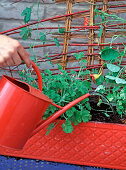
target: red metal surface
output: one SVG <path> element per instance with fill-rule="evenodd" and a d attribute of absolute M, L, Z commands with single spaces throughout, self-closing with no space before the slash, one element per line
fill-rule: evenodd
<path fill-rule="evenodd" d="M 32 66 L 34 69 L 37 75 L 38 81 L 39 90 L 42 91 L 42 87 L 43 85 L 42 81 L 42 77 L 39 69 L 33 61 L 31 61 L 32 65 Z"/>
<path fill-rule="evenodd" d="M 23 150 L 19 151 L 15 151 L 11 149 L 7 149 L 0 147 L 0 155 L 7 155 L 11 156 L 43 160 L 61 162 L 75 164 L 94 166 L 102 167 L 107 168 L 121 169 L 126 170 L 126 125 L 113 124 L 105 123 L 94 123 L 96 122 L 82 123 L 78 126 L 74 126 L 74 130 L 72 134 L 65 134 L 62 130 L 61 126 L 64 121 L 60 121 L 60 122 L 52 131 L 48 136 L 45 135 L 46 127 L 30 139 L 28 141 L 25 146 Z"/>
<path fill-rule="evenodd" d="M 35 128 L 37 124 L 41 119 L 42 116 L 49 105 L 50 103 L 46 101 L 39 98 L 38 97 L 36 101 L 36 96 L 31 95 L 33 94 L 28 94 L 28 96 L 26 91 L 21 89 L 14 86 L 10 83 L 6 81 L 5 77 L 3 77 L 1 82 L 0 85 L 0 96 L 1 94 L 0 107 L 0 145 L 11 147 L 17 149 L 21 149 L 24 145 L 28 139 L 31 134 L 31 133 Z"/>
<path fill-rule="evenodd" d="M 41 92 L 42 88 L 42 80 L 41 75 L 37 67 L 33 62 L 32 64 L 38 77 L 40 90 L 38 90 L 32 87 L 27 84 L 10 77 L 6 76 L 2 76 L 2 78 L 0 82 L 0 130 L 0 145 L 17 149 L 22 149 L 22 148 L 28 139 L 32 132 L 33 132 L 37 125 L 40 121 L 42 117 L 52 100 L 50 99 Z"/>

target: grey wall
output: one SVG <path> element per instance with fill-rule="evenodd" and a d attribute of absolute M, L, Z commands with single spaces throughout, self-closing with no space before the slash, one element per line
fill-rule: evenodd
<path fill-rule="evenodd" d="M 22 11 L 27 7 L 29 7 L 33 4 L 33 0 L 23 0 L 17 3 L 13 3 L 19 0 L 1 0 L 0 3 L 0 31 L 3 31 L 20 26 L 24 24 L 23 18 L 21 15 Z M 40 0 L 39 13 L 39 19 L 44 19 L 54 17 L 60 15 L 66 14 L 66 5 L 65 3 L 61 4 L 56 4 L 54 1 L 50 0 L 44 0 L 44 2 Z M 58 48 L 53 46 L 53 47 L 38 48 L 33 50 L 35 55 L 43 57 L 44 55 L 48 53 L 50 55 L 61 53 L 63 52 L 63 45 Z M 25 41 L 23 41 L 19 35 L 20 34 L 9 35 L 12 37 L 17 39 L 22 43 L 24 47 L 34 43 L 34 45 L 41 44 L 42 44 L 38 39 L 35 43 L 34 40 L 36 36 L 36 32 L 34 31 L 31 38 Z M 52 22 L 48 21 L 39 24 L 39 27 L 51 27 L 58 26 L 58 24 L 61 26 L 65 26 L 65 21 Z M 72 12 L 75 12 L 89 9 L 89 5 L 84 3 L 73 5 L 73 9 Z M 37 12 L 38 5 L 37 7 L 37 0 L 36 1 L 35 5 L 34 5 L 30 22 L 39 20 L 38 19 Z M 83 25 L 84 19 L 76 19 L 72 21 L 72 25 L 79 25 L 77 26 Z M 80 50 L 85 48 L 83 47 L 70 47 L 69 51 L 70 50 Z M 46 42 L 49 43 L 53 42 L 53 40 L 52 35 L 48 35 L 47 38 L 50 42 Z M 51 66 L 47 64 L 49 63 L 43 63 L 42 66 L 43 70 L 44 69 Z M 80 41 L 80 39 L 73 39 L 69 42 L 75 43 Z M 42 30 L 39 32 L 43 32 L 47 31 L 50 32 L 54 32 L 57 30 Z M 62 43 L 63 43 L 63 37 L 58 40 Z M 36 24 L 35 26 L 31 26 L 30 28 L 36 28 Z M 30 51 L 31 55 L 33 55 L 33 51 Z M 84 39 L 80 42 L 84 42 L 85 41 Z M 86 43 L 88 42 L 87 40 Z"/>
<path fill-rule="evenodd" d="M 37 11 L 37 0 L 7 0 L 0 0 L 0 31 L 4 31 L 24 24 L 23 18 L 21 15 L 22 11 L 27 7 L 30 7 L 33 3 L 33 1 L 35 2 L 35 4 L 32 13 L 31 20 L 30 22 L 38 20 Z M 66 14 L 66 4 L 56 4 L 54 1 L 50 0 L 40 0 L 39 13 L 39 19 L 44 19 L 54 17 L 59 15 Z M 34 53 L 35 55 L 43 57 L 44 55 L 48 53 L 50 55 L 61 53 L 62 53 L 63 49 L 63 45 L 58 48 L 53 46 L 54 47 L 50 47 L 40 48 L 34 49 Z M 19 35 L 20 34 L 10 35 L 10 36 L 17 39 L 22 43 L 24 47 L 34 43 L 34 45 L 41 44 L 43 43 L 38 40 L 35 42 L 34 40 L 36 36 L 37 32 L 35 31 L 34 31 L 31 38 L 25 41 L 23 41 Z M 39 24 L 38 27 L 49 27 L 58 26 L 58 24 L 61 26 L 65 26 L 65 21 L 52 22 L 48 21 Z M 73 4 L 73 8 L 72 12 L 75 12 L 89 9 L 90 5 L 86 3 L 79 3 L 81 4 L 76 3 L 78 4 Z M 72 26 L 76 26 L 75 25 L 79 26 L 83 25 L 84 21 L 84 17 L 80 19 L 73 19 L 72 22 Z M 70 40 L 70 43 L 74 43 L 78 42 L 83 43 L 88 43 L 88 39 L 86 39 L 74 38 Z M 73 47 L 69 47 L 68 51 L 75 50 L 87 49 L 87 47 L 75 46 L 71 46 Z M 41 69 L 50 68 L 52 67 L 47 63 L 42 63 Z M 51 43 L 52 39 L 53 41 L 52 35 L 48 35 L 47 38 L 50 41 L 46 43 Z M 125 4 L 125 1 L 121 2 L 115 1 L 117 2 L 109 2 L 112 4 L 117 4 L 122 3 L 120 4 Z M 57 30 L 53 30 L 49 29 L 51 30 L 42 30 L 37 33 L 46 31 L 49 32 L 55 31 Z M 123 12 L 122 14 L 118 15 L 122 17 L 123 17 L 125 20 L 126 16 Z M 63 38 L 59 38 L 60 43 L 63 43 Z M 89 31 L 85 30 L 84 34 L 87 35 Z M 36 24 L 35 26 L 31 26 L 30 28 L 36 28 Z M 33 51 L 30 51 L 31 55 L 33 55 Z M 72 63 L 73 67 L 77 63 Z M 13 3 L 16 1 L 21 1 L 17 3 Z"/>

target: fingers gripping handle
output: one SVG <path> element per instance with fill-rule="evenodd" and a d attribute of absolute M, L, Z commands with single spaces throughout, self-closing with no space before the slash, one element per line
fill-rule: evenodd
<path fill-rule="evenodd" d="M 32 65 L 32 66 L 34 69 L 36 73 L 38 78 L 38 82 L 39 90 L 42 91 L 42 85 L 43 85 L 42 81 L 42 77 L 39 69 L 33 61 L 31 61 Z"/>

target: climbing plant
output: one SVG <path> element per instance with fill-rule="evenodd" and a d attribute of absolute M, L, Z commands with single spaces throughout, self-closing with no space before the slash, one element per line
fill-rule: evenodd
<path fill-rule="evenodd" d="M 101 10 L 100 11 L 96 5 L 95 12 L 95 20 L 97 17 L 101 17 L 101 22 L 96 23 L 100 28 L 97 37 L 98 47 L 100 51 L 100 55 L 103 60 L 103 64 L 102 64 L 100 69 L 95 69 L 95 68 L 91 71 L 86 68 L 87 62 L 84 58 L 85 56 L 84 52 L 77 53 L 73 53 L 73 55 L 76 59 L 80 67 L 79 71 L 72 71 L 68 72 L 62 69 L 62 67 L 58 64 L 58 70 L 55 75 L 51 70 L 47 69 L 42 73 L 43 83 L 43 92 L 49 97 L 57 104 L 61 106 L 64 106 L 70 102 L 83 95 L 92 91 L 93 91 L 95 95 L 99 95 L 100 98 L 97 104 L 98 107 L 103 103 L 109 106 L 104 110 L 100 110 L 106 117 L 110 117 L 110 115 L 116 112 L 120 115 L 120 118 L 126 115 L 126 79 L 125 75 L 126 71 L 126 66 L 122 66 L 121 63 L 124 57 L 126 48 L 124 40 L 125 36 L 121 34 L 112 36 L 111 41 L 106 43 L 107 47 L 101 50 L 100 49 L 100 39 L 103 33 L 104 28 L 109 22 L 109 26 L 111 26 L 111 21 L 116 23 L 121 22 L 122 24 L 122 31 L 126 20 L 121 18 L 114 14 L 109 14 Z M 92 117 L 90 113 L 92 109 L 89 99 L 87 98 L 76 105 L 63 114 L 59 119 L 65 119 L 65 123 L 63 123 L 62 128 L 65 133 L 71 133 L 73 130 L 73 124 L 77 125 L 82 122 L 88 122 Z M 34 47 L 36 40 L 40 40 L 43 45 L 48 42 L 47 35 L 50 34 L 52 35 L 52 40 L 58 48 L 60 45 L 58 39 L 53 35 L 57 33 L 64 34 L 65 29 L 58 26 L 57 32 L 38 32 L 39 20 L 39 15 L 37 10 L 38 21 L 37 26 L 37 33 L 34 42 L 30 46 L 30 50 Z M 32 71 L 29 69 L 18 72 L 22 78 L 23 77 L 25 81 L 37 88 L 36 81 L 36 77 L 33 78 L 31 75 Z M 24 16 L 24 23 L 26 24 L 30 21 L 33 8 L 35 3 L 30 7 L 26 7 L 21 15 Z M 24 41 L 25 40 L 32 36 L 33 29 L 28 26 L 21 29 L 20 35 Z M 50 106 L 42 118 L 45 119 L 57 111 L 57 108 L 51 105 Z M 123 46 L 123 49 L 120 49 L 117 45 L 117 49 L 113 44 L 116 39 L 120 40 Z M 47 134 L 58 124 L 54 122 L 49 125 L 47 132 Z M 51 58 L 46 53 L 45 56 L 51 65 Z M 37 58 L 34 54 L 33 61 L 37 62 Z M 107 69 L 106 74 L 103 74 L 103 68 Z M 39 0 L 38 1 L 38 10 L 39 8 Z M 74 32 L 72 29 L 70 32 Z"/>

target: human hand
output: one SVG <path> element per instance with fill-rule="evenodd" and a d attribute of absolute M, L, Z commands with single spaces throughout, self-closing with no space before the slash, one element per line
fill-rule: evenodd
<path fill-rule="evenodd" d="M 21 44 L 16 40 L 4 35 L 0 35 L 0 67 L 12 66 L 21 64 L 22 62 L 22 60 L 26 63 L 27 67 L 31 67 L 31 61 L 29 55 L 29 53 L 27 53 Z"/>

